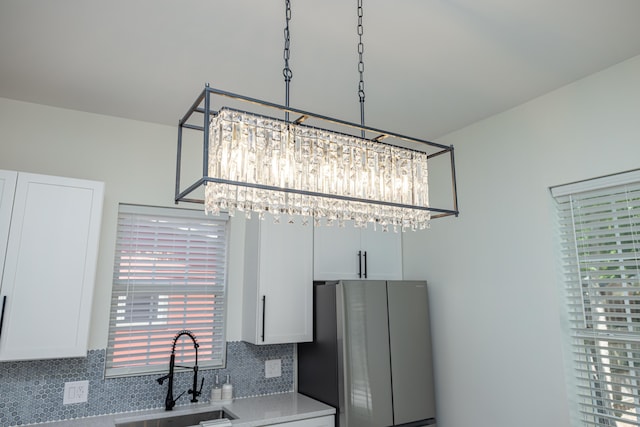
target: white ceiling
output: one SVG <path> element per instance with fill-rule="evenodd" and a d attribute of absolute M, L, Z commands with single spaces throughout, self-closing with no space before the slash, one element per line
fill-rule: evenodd
<path fill-rule="evenodd" d="M 15 99 L 175 126 L 207 81 L 214 87 L 274 102 L 284 104 L 283 55 L 284 0 L 0 0 L 0 97 Z M 640 0 L 364 0 L 364 52 L 367 125 L 430 140 L 512 107 L 629 58 L 640 54 Z M 354 122 L 359 122 L 356 17 L 356 0 L 292 0 L 291 65 L 293 72 L 291 103 L 293 107 Z"/>

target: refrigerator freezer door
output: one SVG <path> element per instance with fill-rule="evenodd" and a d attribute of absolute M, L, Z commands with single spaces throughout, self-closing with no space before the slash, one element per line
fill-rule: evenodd
<path fill-rule="evenodd" d="M 429 325 L 428 299 L 426 282 L 414 281 L 389 281 L 388 286 L 388 294 L 390 345 L 392 349 L 391 358 L 391 366 L 393 381 L 394 424 L 397 425 L 414 421 L 435 418 L 435 404 L 433 382 L 431 343 Z"/>
<path fill-rule="evenodd" d="M 393 424 L 393 417 L 391 387 L 391 376 L 389 360 L 388 319 L 386 307 L 387 302 L 386 281 L 344 281 L 338 286 L 344 308 L 342 312 L 343 318 L 344 393 L 344 413 L 347 427 L 385 427 Z"/>
<path fill-rule="evenodd" d="M 336 285 L 314 285 L 314 341 L 297 344 L 298 360 L 298 391 L 301 393 L 321 401 L 338 409 L 342 408 L 340 389 L 341 368 L 339 364 L 341 347 L 338 338 L 338 319 L 336 309 Z"/>

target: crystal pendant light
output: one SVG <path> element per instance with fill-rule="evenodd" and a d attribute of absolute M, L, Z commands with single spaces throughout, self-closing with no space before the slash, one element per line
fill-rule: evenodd
<path fill-rule="evenodd" d="M 356 226 L 365 226 L 369 223 L 379 224 L 384 228 L 390 225 L 397 227 L 426 228 L 430 217 L 430 211 L 415 209 L 428 207 L 427 153 L 395 147 L 365 139 L 230 109 L 222 108 L 210 123 L 208 177 L 245 183 L 249 186 L 209 182 L 205 191 L 205 210 L 215 214 L 221 210 L 255 212 L 262 216 L 268 212 L 277 218 L 282 214 L 317 218 L 315 224 L 320 224 L 319 218 L 326 218 L 328 222 L 354 220 Z M 404 208 L 399 205 L 416 205 Z"/>
<path fill-rule="evenodd" d="M 349 220 L 358 228 L 373 224 L 384 230 L 416 230 L 428 227 L 430 219 L 458 214 L 454 154 L 453 147 L 364 126 L 364 91 L 362 53 L 362 6 L 358 3 L 359 60 L 361 121 L 360 125 L 289 107 L 289 85 L 292 75 L 289 65 L 289 40 L 290 0 L 286 0 L 285 61 L 286 106 L 206 87 L 179 123 L 175 202 L 202 202 L 207 213 L 243 211 L 248 217 L 253 213 L 264 219 L 266 213 L 278 221 L 282 215 L 291 218 L 299 215 L 306 224 L 312 219 L 314 225 L 342 225 Z M 431 160 L 444 155 L 449 156 L 452 208 L 437 208 L 429 205 L 428 165 Z M 183 191 L 180 186 L 183 143 L 183 135 L 186 130 L 202 132 L 203 169 L 201 178 Z M 216 110 L 211 106 L 215 97 L 242 104 L 242 109 L 223 105 Z M 192 198 L 192 193 L 204 186 L 203 198 Z M 260 109 L 259 113 L 244 111 L 246 103 Z M 284 119 L 274 118 L 273 110 L 284 114 Z M 292 112 L 300 117 L 293 121 L 288 118 Z M 360 136 L 353 135 L 353 130 L 360 130 Z M 367 139 L 367 133 L 379 136 Z M 400 144 L 386 143 L 387 138 Z M 417 147 L 407 148 L 398 144 Z"/>

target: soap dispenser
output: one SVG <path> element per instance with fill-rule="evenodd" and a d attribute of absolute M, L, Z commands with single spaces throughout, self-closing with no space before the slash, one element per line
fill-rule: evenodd
<path fill-rule="evenodd" d="M 232 400 L 233 396 L 233 386 L 230 381 L 230 375 L 226 375 L 226 380 L 222 387 L 222 400 L 227 401 L 228 401 Z"/>
<path fill-rule="evenodd" d="M 219 375 L 215 374 L 214 380 L 214 384 L 211 393 L 211 402 L 213 403 L 218 402 L 222 400 L 222 391 L 219 379 Z"/>

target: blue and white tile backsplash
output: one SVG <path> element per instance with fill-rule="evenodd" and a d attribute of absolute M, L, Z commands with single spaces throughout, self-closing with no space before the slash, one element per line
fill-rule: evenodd
<path fill-rule="evenodd" d="M 87 358 L 62 359 L 0 363 L 0 426 L 14 426 L 127 412 L 164 407 L 167 383 L 160 385 L 156 382 L 157 374 L 142 376 L 104 379 L 105 350 L 90 350 Z M 226 369 L 202 370 L 198 374 L 206 379 L 199 399 L 203 402 L 209 401 L 214 375 L 218 373 L 222 381 L 228 373 L 234 386 L 234 398 L 238 398 L 294 391 L 294 344 L 257 346 L 243 342 L 227 342 Z M 88 402 L 75 404 L 63 405 L 64 382 L 89 380 Z M 192 374 L 188 372 L 176 373 L 174 384 L 174 396 L 192 387 Z M 282 359 L 282 376 L 266 379 L 264 373 L 264 362 L 271 359 Z M 189 400 L 185 395 L 177 401 L 177 405 L 189 405 Z"/>

